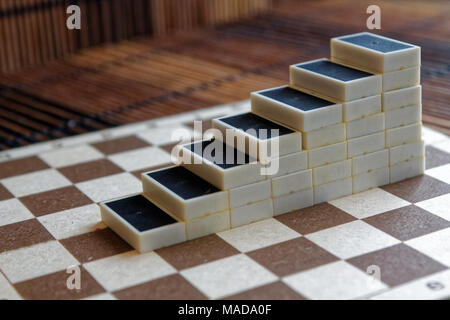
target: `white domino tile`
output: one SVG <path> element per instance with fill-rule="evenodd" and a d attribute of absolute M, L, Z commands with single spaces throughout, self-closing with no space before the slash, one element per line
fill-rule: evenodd
<path fill-rule="evenodd" d="M 230 210 L 231 220 L 231 228 L 233 228 L 261 220 L 273 217 L 273 206 L 272 199 L 269 199 L 257 202 L 251 204 L 236 208 Z"/>
<path fill-rule="evenodd" d="M 348 158 L 352 158 L 356 156 L 362 155 L 381 150 L 385 148 L 385 131 L 372 134 L 351 139 L 348 140 Z"/>
<path fill-rule="evenodd" d="M 325 127 L 307 132 L 303 132 L 303 149 L 311 149 L 325 146 L 337 143 L 346 140 L 346 131 L 344 122 L 336 124 Z"/>
<path fill-rule="evenodd" d="M 274 216 L 280 215 L 286 213 L 308 207 L 314 205 L 313 190 L 312 188 L 310 189 L 302 190 L 298 192 L 287 194 L 274 198 L 273 199 L 273 204 Z"/>
<path fill-rule="evenodd" d="M 389 166 L 389 149 L 384 149 L 379 151 L 378 151 L 364 155 L 358 156 L 352 158 L 352 175 L 357 175 L 368 172 L 372 170 Z"/>
<path fill-rule="evenodd" d="M 417 105 L 421 104 L 421 96 L 422 88 L 419 84 L 418 86 L 409 87 L 391 91 L 385 92 L 382 93 L 382 103 L 383 111 L 387 112 L 387 111 L 391 110 L 405 106 L 412 105 Z"/>
<path fill-rule="evenodd" d="M 352 194 L 352 178 L 351 177 L 339 180 L 338 180 L 324 184 L 313 187 L 314 195 L 314 204 L 318 204 L 320 203 L 330 201 L 342 197 Z"/>
<path fill-rule="evenodd" d="M 341 122 L 342 120 L 342 104 L 333 102 L 319 98 L 302 91 L 287 86 L 275 87 L 251 93 L 252 112 L 263 117 L 280 123 L 292 128 L 297 131 L 309 131 Z"/>
<path fill-rule="evenodd" d="M 384 167 L 386 168 L 381 168 L 375 169 L 369 172 L 358 174 L 360 175 L 353 176 L 353 193 L 358 193 L 373 188 L 389 184 L 389 176 L 390 172 L 388 167 Z"/>
<path fill-rule="evenodd" d="M 385 37 L 380 35 L 366 32 L 359 33 L 332 38 L 330 42 L 331 46 L 331 58 L 341 63 L 352 65 L 358 68 L 371 71 L 375 73 L 385 73 L 403 69 L 420 65 L 420 47 L 408 43 Z"/>
<path fill-rule="evenodd" d="M 302 151 L 275 158 L 270 160 L 263 169 L 264 174 L 271 178 L 275 177 L 289 174 L 298 171 L 307 169 L 308 165 L 308 151 Z"/>
<path fill-rule="evenodd" d="M 425 155 L 425 147 L 423 141 L 413 142 L 414 143 L 404 144 L 399 146 L 393 147 L 389 149 L 389 163 L 391 166 L 403 161 L 412 160 L 412 159 L 421 157 Z"/>
<path fill-rule="evenodd" d="M 327 146 L 311 149 L 307 151 L 308 155 L 308 168 L 313 168 L 344 160 L 348 159 L 347 158 L 347 141 L 333 144 Z"/>
<path fill-rule="evenodd" d="M 345 161 L 338 162 L 323 166 L 312 169 L 313 171 L 313 186 L 317 186 L 328 183 L 338 180 L 350 177 L 352 173 L 352 160 L 343 160 Z"/>
<path fill-rule="evenodd" d="M 346 123 L 347 139 L 349 139 L 371 134 L 385 130 L 385 113 L 378 113 L 373 115 L 368 116 L 361 119 L 354 120 Z"/>
<path fill-rule="evenodd" d="M 423 174 L 425 169 L 425 161 L 424 157 L 418 157 L 420 158 L 415 158 L 400 162 L 390 166 L 390 183 L 394 183 L 413 177 Z"/>
<path fill-rule="evenodd" d="M 316 60 L 304 62 L 290 66 L 290 85 L 323 97 L 340 101 L 349 101 L 379 94 L 382 92 L 382 75 L 378 74 L 374 74 L 347 67 L 324 58 Z"/>
<path fill-rule="evenodd" d="M 416 66 L 414 67 L 408 68 L 401 70 L 384 73 L 382 76 L 382 86 L 383 92 L 414 86 L 419 85 L 420 83 L 420 66 Z"/>
<path fill-rule="evenodd" d="M 422 115 L 422 110 L 421 103 L 417 105 L 411 105 L 402 107 L 392 110 L 385 112 L 385 123 L 386 129 L 390 129 L 411 124 L 419 122 L 422 120 L 421 113 Z"/>
<path fill-rule="evenodd" d="M 282 195 L 297 192 L 301 190 L 308 189 L 312 188 L 312 170 L 310 169 L 305 170 L 293 173 L 287 175 L 274 178 L 271 179 L 272 193 L 272 197 L 278 197 Z"/>
<path fill-rule="evenodd" d="M 224 211 L 216 213 L 190 220 L 185 222 L 186 226 L 186 236 L 187 240 L 191 240 L 211 234 L 223 231 L 230 229 L 230 210 L 224 210 Z"/>
<path fill-rule="evenodd" d="M 422 136 L 422 124 L 419 122 L 408 125 L 386 130 L 386 147 L 392 147 L 413 142 L 420 141 Z"/>
<path fill-rule="evenodd" d="M 254 202 L 261 201 L 270 198 L 271 194 L 271 185 L 270 180 L 265 180 L 263 181 L 236 188 L 230 189 L 228 192 L 230 208 L 235 208 L 250 204 Z"/>
<path fill-rule="evenodd" d="M 348 122 L 354 120 L 359 119 L 378 113 L 382 112 L 381 99 L 381 95 L 377 94 L 363 98 L 350 101 L 343 102 L 343 121 Z"/>

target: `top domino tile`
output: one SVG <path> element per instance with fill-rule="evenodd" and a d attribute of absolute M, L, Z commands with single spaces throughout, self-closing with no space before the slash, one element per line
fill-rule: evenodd
<path fill-rule="evenodd" d="M 349 101 L 379 94 L 382 92 L 382 80 L 381 75 L 377 75 L 342 65 L 331 61 L 325 58 L 310 61 L 293 65 L 290 66 L 290 84 L 294 87 L 331 100 L 344 101 Z"/>
<path fill-rule="evenodd" d="M 401 70 L 408 68 L 420 66 L 421 62 L 420 57 L 420 47 L 418 46 L 366 32 L 337 37 L 331 39 L 331 60 L 340 63 L 352 66 L 364 70 L 375 73 L 383 73 Z"/>

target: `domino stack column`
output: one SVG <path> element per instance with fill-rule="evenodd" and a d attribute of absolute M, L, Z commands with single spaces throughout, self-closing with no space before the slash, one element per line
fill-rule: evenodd
<path fill-rule="evenodd" d="M 230 144 L 235 142 L 234 136 L 245 143 L 235 145 L 240 151 L 252 154 L 249 150 L 256 150 L 256 159 L 261 165 L 261 172 L 264 182 L 260 182 L 268 186 L 270 201 L 273 207 L 272 212 L 273 216 L 313 205 L 312 172 L 307 166 L 307 152 L 302 150 L 302 133 L 254 113 L 244 113 L 237 115 L 213 120 L 213 127 L 219 130 L 221 137 L 228 137 Z M 250 208 L 258 204 L 253 202 L 260 199 L 256 198 L 258 191 L 254 189 L 255 183 L 229 190 L 232 228 L 239 225 L 264 218 L 256 211 L 243 211 L 244 207 L 237 210 L 236 206 L 245 203 Z M 272 92 L 282 92 L 289 88 L 282 87 L 267 91 Z"/>
<path fill-rule="evenodd" d="M 382 109 L 385 114 L 386 147 L 389 151 L 390 184 L 422 174 L 424 170 L 424 144 L 421 137 L 421 118 L 422 111 L 420 77 L 420 47 L 411 44 L 365 32 L 331 39 L 331 60 L 335 62 L 380 75 L 382 79 Z"/>
<path fill-rule="evenodd" d="M 309 132 L 304 132 L 305 145 L 311 157 L 323 153 L 322 160 L 327 160 L 328 153 L 335 153 L 336 145 L 322 145 L 343 141 L 346 147 L 345 160 L 331 164 L 320 162 L 318 167 L 313 168 L 313 175 L 315 186 L 315 203 L 332 200 L 338 197 L 363 191 L 389 183 L 389 153 L 385 146 L 385 115 L 382 111 L 381 102 L 382 80 L 381 76 L 338 64 L 328 59 L 319 59 L 290 66 L 290 85 L 295 88 L 342 104 L 342 122 L 332 127 L 325 127 Z M 318 144 L 314 142 L 316 136 L 323 144 Z M 310 162 L 311 167 L 318 164 Z"/>
<path fill-rule="evenodd" d="M 302 135 L 302 147 L 307 157 L 307 167 L 312 173 L 312 203 L 316 204 L 338 198 L 352 193 L 351 164 L 347 159 L 347 147 L 345 126 L 342 122 L 342 104 L 330 101 L 288 86 L 284 86 L 251 93 L 252 112 L 276 122 L 288 126 Z M 276 177 L 271 180 L 276 181 Z"/>

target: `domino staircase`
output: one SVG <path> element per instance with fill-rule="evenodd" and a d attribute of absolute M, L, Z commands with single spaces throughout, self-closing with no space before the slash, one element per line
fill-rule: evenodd
<path fill-rule="evenodd" d="M 100 204 L 103 221 L 113 230 L 140 252 L 145 252 L 265 219 L 278 215 L 416 176 L 424 173 L 424 144 L 421 137 L 420 47 L 369 33 L 360 33 L 331 39 L 331 58 L 311 61 L 290 66 L 290 85 L 251 93 L 251 112 L 213 120 L 214 138 L 178 146 L 179 165 L 142 174 L 143 193 L 112 200 Z"/>

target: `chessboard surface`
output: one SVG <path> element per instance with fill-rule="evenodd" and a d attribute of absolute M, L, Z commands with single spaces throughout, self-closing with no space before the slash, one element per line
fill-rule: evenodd
<path fill-rule="evenodd" d="M 426 144 L 426 170 L 425 175 L 314 206 L 234 229 L 140 255 L 101 222 L 100 212 L 96 203 L 141 191 L 140 173 L 151 169 L 169 166 L 172 147 L 171 132 L 182 127 L 197 138 L 201 134 L 193 129 L 193 120 L 203 120 L 203 131 L 211 127 L 210 119 L 250 110 L 249 101 L 243 101 L 73 137 L 0 152 L 0 299 L 268 299 L 376 299 L 415 298 L 442 299 L 450 296 L 450 137 L 423 127 L 423 137 Z M 67 283 L 72 266 L 80 266 L 81 289 L 68 290 Z"/>
<path fill-rule="evenodd" d="M 248 98 L 250 92 L 283 85 L 289 82 L 287 70 L 289 65 L 330 56 L 330 38 L 362 31 L 366 25 L 368 2 L 356 0 L 302 0 L 276 0 L 272 11 L 263 16 L 206 30 L 166 37 L 151 39 L 144 37 L 89 49 L 42 66 L 0 75 L 0 151 L 8 149 L 130 123 L 189 111 Z M 450 135 L 450 109 L 448 103 L 450 95 L 449 27 L 450 1 L 378 0 L 382 13 L 382 30 L 370 30 L 374 33 L 422 46 L 421 82 L 423 93 L 423 123 Z"/>

